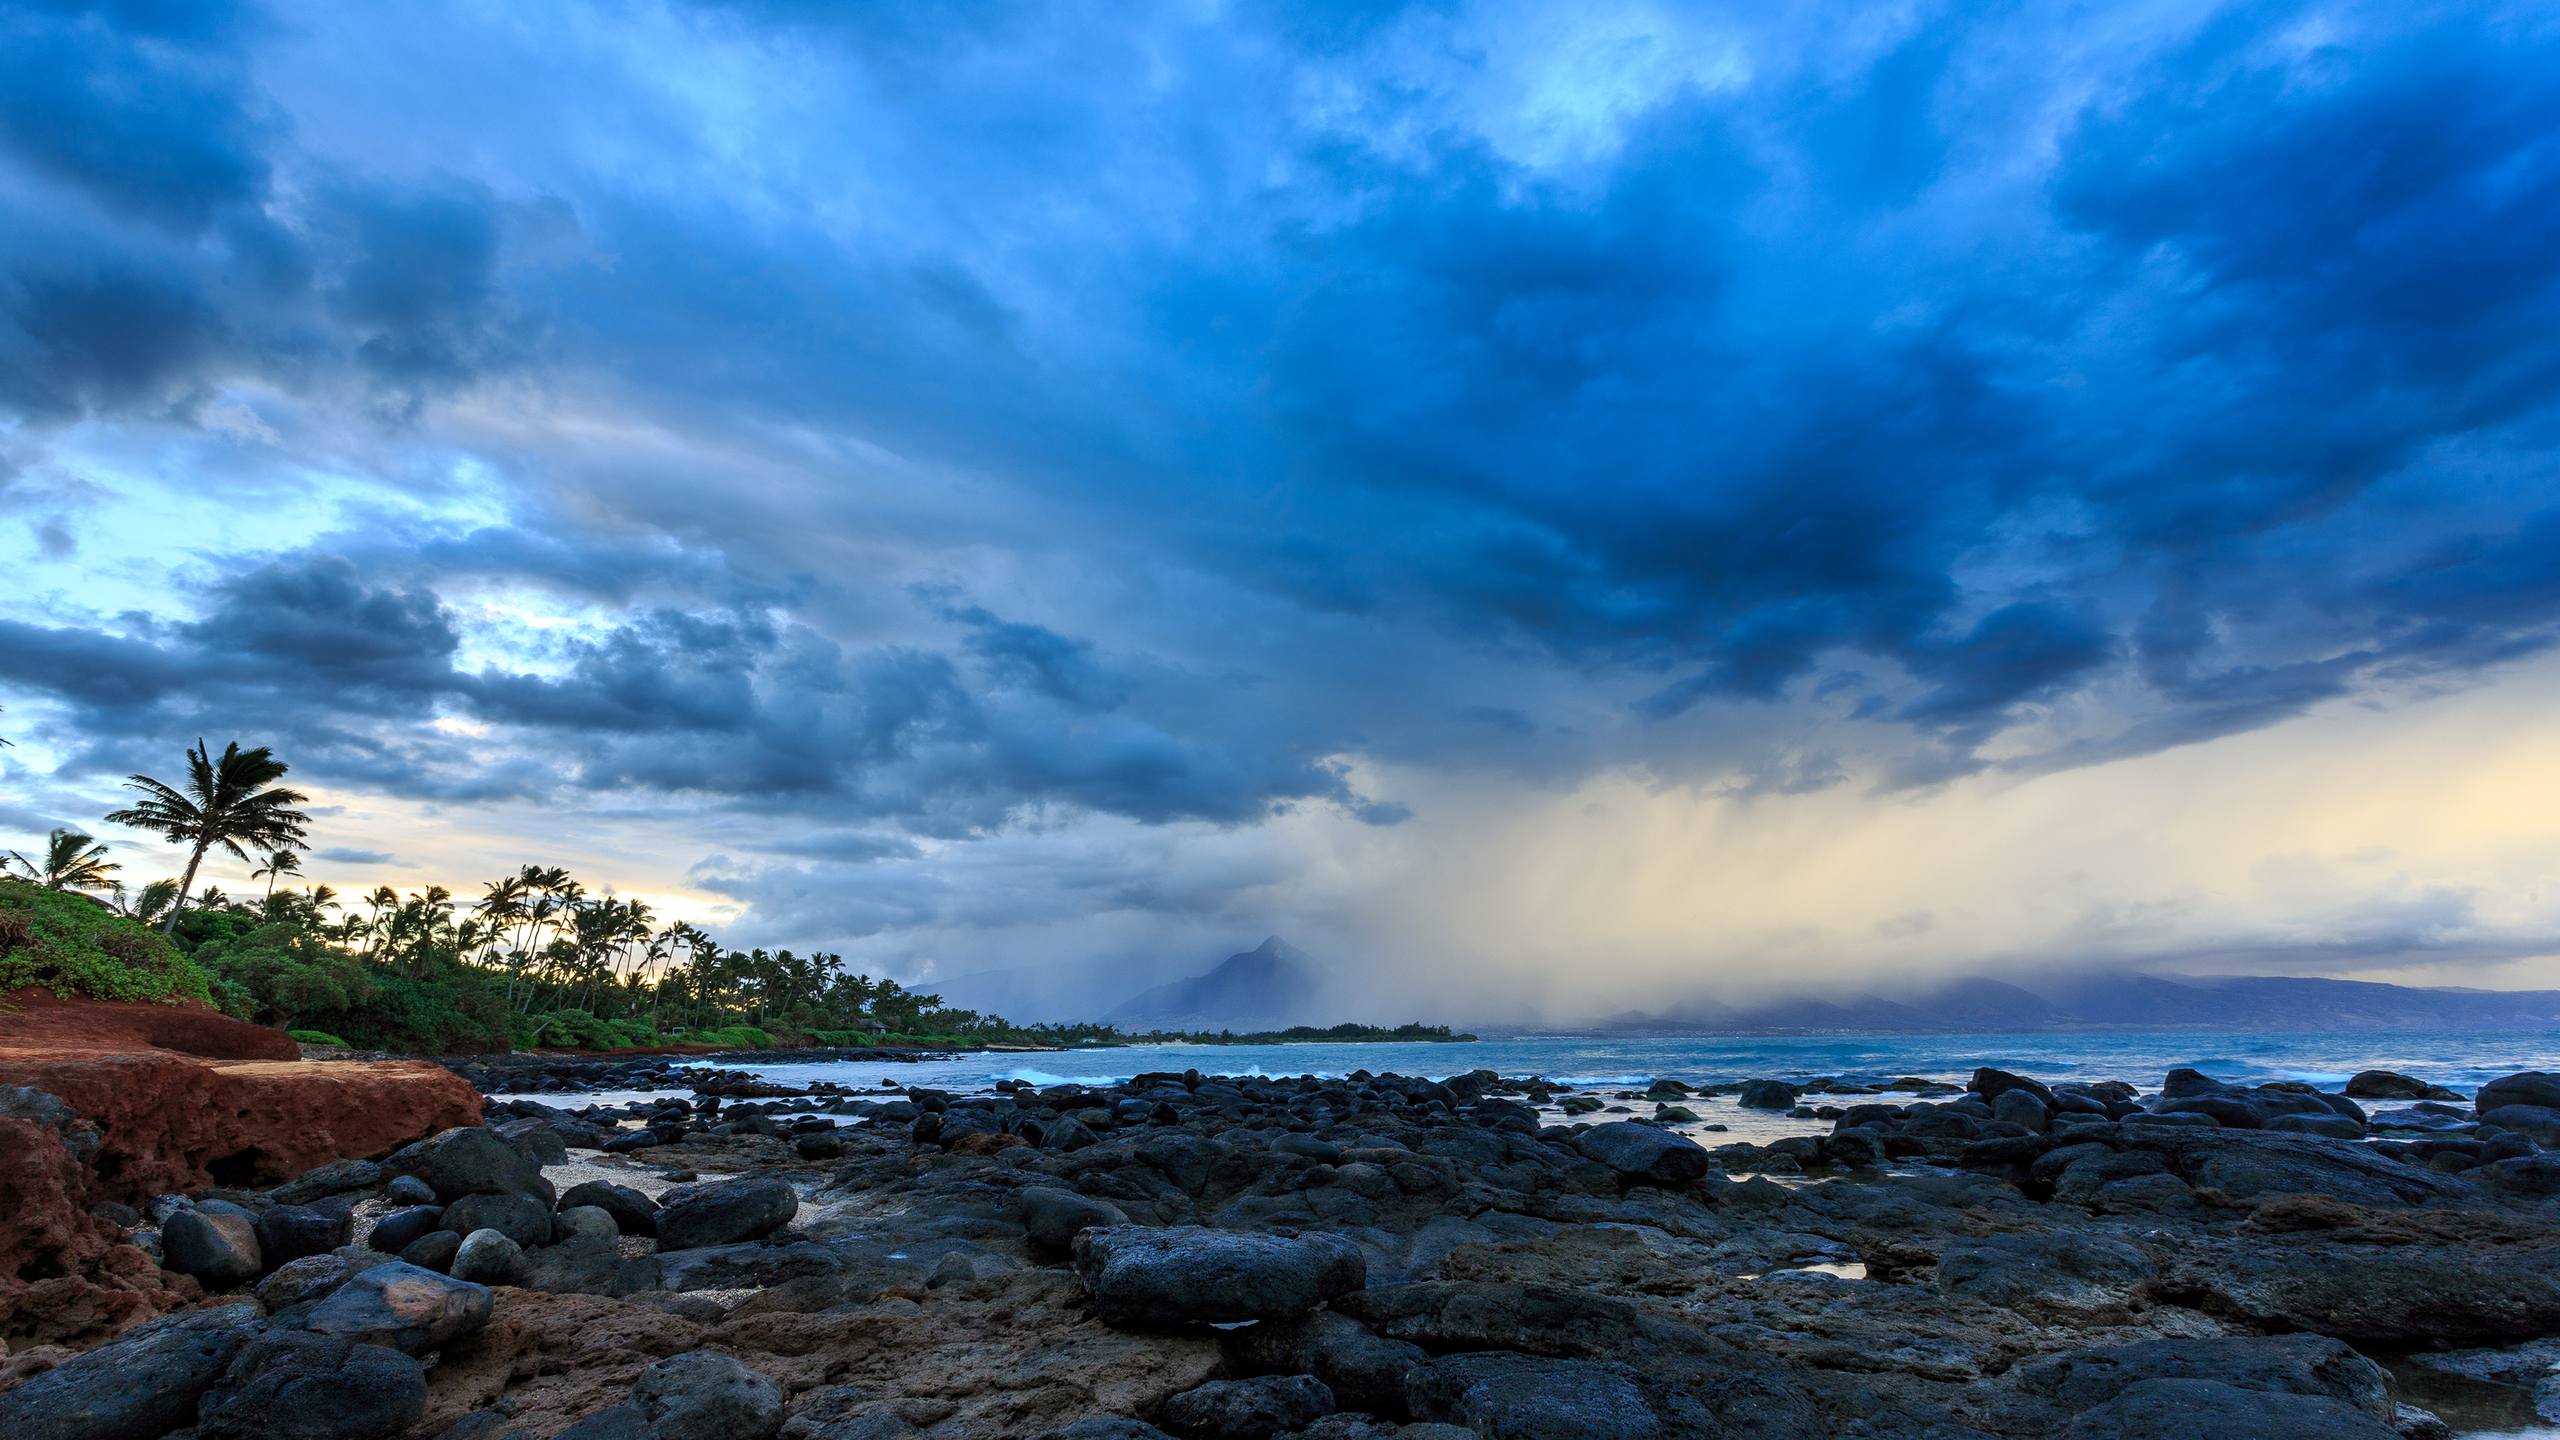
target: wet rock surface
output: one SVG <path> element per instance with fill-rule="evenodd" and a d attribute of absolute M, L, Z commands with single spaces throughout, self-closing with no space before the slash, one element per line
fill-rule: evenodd
<path fill-rule="evenodd" d="M 318 1435 L 605 1440 L 1271 1436 L 1299 1440 L 1505 1440 L 1592 1436 L 2020 1440 L 2030 1437 L 2414 1436 L 2432 1433 L 2409 1374 L 2506 1395 L 2528 1417 L 2560 1351 L 2560 1201 L 2529 1177 L 2553 1167 L 2530 1115 L 2549 1077 L 2519 1076 L 2453 1104 L 2398 1076 L 2357 1087 L 2409 1118 L 2303 1085 L 2236 1087 L 2182 1071 L 2151 1090 L 1981 1070 L 1963 1086 L 1792 1076 L 1750 1094 L 1791 1107 L 1809 1134 L 1731 1145 L 1682 1115 L 1751 1087 L 1719 1078 L 1598 1092 L 1501 1077 L 1296 1079 L 1158 1073 L 1118 1085 L 765 1095 L 756 1083 L 573 1110 L 520 1099 L 365 1166 L 326 1167 L 271 1187 L 162 1197 L 100 1224 L 148 1235 L 223 1307 L 177 1314 L 80 1355 L 34 1354 L 0 1369 L 1 1435 Z"/>

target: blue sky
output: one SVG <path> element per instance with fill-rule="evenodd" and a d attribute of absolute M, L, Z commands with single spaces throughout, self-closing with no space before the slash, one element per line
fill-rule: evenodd
<path fill-rule="evenodd" d="M 94 823 L 127 771 L 166 768 L 197 734 L 275 745 L 325 802 L 314 873 L 343 887 L 467 882 L 529 860 L 561 863 L 754 940 L 824 946 L 911 977 L 1103 955 L 1204 960 L 1274 931 L 1380 974 L 1470 975 L 1528 1008 L 1698 983 L 2088 961 L 2560 983 L 2559 849 L 2514 808 L 2560 769 L 2539 731 L 2560 623 L 2560 28 L 2546 7 L 2178 4 L 1711 7 L 1660 5 L 191 5 L 21 5 L 0 21 L 0 568 L 0 826 Z"/>

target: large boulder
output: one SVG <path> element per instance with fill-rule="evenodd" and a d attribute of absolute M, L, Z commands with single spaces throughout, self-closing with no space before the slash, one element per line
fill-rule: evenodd
<path fill-rule="evenodd" d="M 443 1207 L 435 1205 L 404 1206 L 387 1212 L 379 1217 L 367 1237 L 367 1247 L 389 1254 L 398 1254 L 421 1237 L 446 1228 L 442 1218 Z"/>
<path fill-rule="evenodd" d="M 2228 1091 L 2231 1086 L 2189 1067 L 2178 1067 L 2166 1072 L 2161 1092 L 2163 1098 L 2179 1099 Z"/>
<path fill-rule="evenodd" d="M 449 1203 L 471 1194 L 515 1194 L 531 1196 L 548 1208 L 556 1198 L 555 1187 L 541 1174 L 541 1166 L 483 1127 L 459 1127 L 443 1131 L 399 1150 L 383 1163 L 387 1172 L 413 1175 L 430 1185 L 440 1200 Z"/>
<path fill-rule="evenodd" d="M 372 1188 L 381 1182 L 383 1168 L 376 1162 L 361 1158 L 345 1158 L 319 1166 L 290 1181 L 273 1188 L 269 1193 L 281 1205 L 303 1205 L 327 1196 Z"/>
<path fill-rule="evenodd" d="M 437 1230 L 422 1236 L 401 1248 L 396 1254 L 399 1260 L 424 1269 L 448 1273 L 464 1237 L 455 1231 Z"/>
<path fill-rule="evenodd" d="M 428 1394 L 419 1362 L 387 1346 L 298 1331 L 284 1331 L 259 1337 L 241 1349 L 218 1385 L 202 1396 L 196 1433 L 200 1440 L 388 1440 L 405 1432 L 422 1416 Z"/>
<path fill-rule="evenodd" d="M 1365 1285 L 1367 1263 L 1358 1247 L 1340 1235 L 1321 1233 L 1293 1236 L 1242 1233 L 1199 1227 L 1116 1226 L 1082 1231 L 1073 1242 L 1074 1269 L 1104 1322 L 1125 1327 L 1220 1324 L 1294 1316 Z"/>
<path fill-rule="evenodd" d="M 770 1440 L 784 1420 L 784 1392 L 780 1385 L 729 1356 L 715 1351 L 693 1351 L 658 1361 L 640 1373 L 626 1401 L 590 1416 L 561 1431 L 558 1440 Z"/>
<path fill-rule="evenodd" d="M 476 1194 L 463 1197 L 445 1208 L 439 1227 L 466 1236 L 477 1230 L 494 1230 L 523 1247 L 551 1243 L 554 1216 L 548 1203 L 525 1194 Z"/>
<path fill-rule="evenodd" d="M 220 1377 L 238 1351 L 261 1327 L 257 1305 L 234 1304 L 165 1317 L 136 1327 L 114 1341 L 78 1355 L 0 1395 L 0 1435 L 12 1440 L 152 1440 L 194 1422 L 198 1397 Z"/>
<path fill-rule="evenodd" d="M 2022 1232 L 1953 1241 L 1941 1251 L 1936 1278 L 1941 1292 L 2000 1306 L 2033 1318 L 2074 1323 L 2118 1319 L 2135 1307 L 2135 1293 L 2156 1275 L 2156 1266 L 2142 1251 L 2125 1242 L 2102 1235 L 2071 1232 Z"/>
<path fill-rule="evenodd" d="M 2526 1105 L 2560 1109 L 2560 1074 L 2536 1071 L 2513 1074 L 2488 1082 L 2480 1087 L 2474 1099 L 2475 1110 L 2484 1117 L 2491 1111 L 2505 1106 Z"/>
<path fill-rule="evenodd" d="M 2016 1125 L 2031 1132 L 2041 1133 L 2046 1130 L 2053 1111 L 2053 1103 L 2024 1088 L 2009 1088 L 1999 1092 L 1991 1101 L 1995 1120 Z"/>
<path fill-rule="evenodd" d="M 1592 1126 L 1575 1137 L 1575 1146 L 1580 1153 L 1627 1178 L 1672 1186 L 1687 1184 L 1704 1176 L 1713 1164 L 1708 1152 L 1682 1135 L 1650 1125 L 1623 1121 Z"/>
<path fill-rule="evenodd" d="M 1033 1244 L 1048 1250 L 1062 1252 L 1070 1248 L 1076 1235 L 1087 1229 L 1129 1224 L 1129 1216 L 1112 1202 L 1058 1187 L 1032 1186 L 1020 1191 L 1019 1204 L 1026 1233 Z"/>
<path fill-rule="evenodd" d="M 1403 1376 L 1429 1359 L 1420 1345 L 1386 1337 L 1329 1308 L 1296 1319 L 1267 1321 L 1226 1331 L 1221 1336 L 1222 1347 L 1247 1373 L 1308 1374 L 1322 1380 L 1344 1408 L 1375 1413 L 1398 1413 L 1403 1407 Z"/>
<path fill-rule="evenodd" d="M 762 1176 L 745 1179 L 680 1185 L 665 1191 L 655 1223 L 661 1251 L 732 1244 L 764 1237 L 786 1225 L 796 1213 L 799 1199 L 789 1183 L 775 1176 Z"/>
<path fill-rule="evenodd" d="M 258 1213 L 254 1222 L 264 1267 L 270 1269 L 300 1258 L 325 1254 L 348 1242 L 352 1233 L 352 1211 L 328 1206 L 279 1204 Z"/>
<path fill-rule="evenodd" d="M 1736 1103 L 1744 1108 L 1772 1110 L 1785 1110 L 1793 1108 L 1799 1097 L 1795 1087 L 1774 1080 L 1760 1079 L 1744 1083 L 1737 1092 Z"/>
<path fill-rule="evenodd" d="M 2079 1415 L 2065 1433 L 2065 1440 L 2401 1440 L 2397 1429 L 2349 1405 L 2327 1398 L 2244 1389 L 2211 1379 L 2151 1379 L 2133 1385 L 2114 1398 Z"/>
<path fill-rule="evenodd" d="M 606 1180 L 589 1180 L 573 1186 L 559 1197 L 559 1207 L 563 1210 L 578 1207 L 595 1207 L 612 1216 L 620 1232 L 629 1235 L 655 1235 L 659 1203 L 635 1188 Z"/>
<path fill-rule="evenodd" d="M 489 1322 L 494 1302 L 490 1289 L 396 1261 L 362 1271 L 308 1308 L 285 1311 L 278 1322 L 316 1333 L 387 1345 L 409 1354 L 420 1354 L 480 1330 Z"/>
<path fill-rule="evenodd" d="M 2027 1093 L 2049 1110 L 2057 1104 L 2056 1093 L 2045 1084 L 2030 1077 L 1991 1067 L 1979 1067 L 1973 1074 L 1966 1088 L 1988 1102 L 1996 1102 L 2001 1095 L 2015 1091 Z"/>
<path fill-rule="evenodd" d="M 623 1257 L 612 1240 L 590 1235 L 580 1235 L 530 1252 L 524 1277 L 517 1283 L 524 1288 L 547 1292 L 621 1296 L 659 1287 L 665 1279 L 660 1256 Z M 720 1253 L 716 1250 L 679 1252 L 687 1256 Z"/>
<path fill-rule="evenodd" d="M 1214 1380 L 1169 1398 L 1164 1407 L 1165 1424 L 1175 1433 L 1190 1440 L 1270 1440 L 1295 1431 L 1336 1410 L 1334 1394 L 1321 1382 L 1307 1375 L 1274 1375 L 1241 1380 Z"/>
<path fill-rule="evenodd" d="M 497 1229 L 474 1230 L 461 1240 L 447 1272 L 456 1280 L 491 1286 L 519 1284 L 526 1276 L 528 1266 L 523 1248 L 512 1238 Z"/>
<path fill-rule="evenodd" d="M 2184 1253 L 2176 1287 L 2201 1293 L 2202 1307 L 2270 1331 L 2304 1331 L 2336 1337 L 2352 1344 L 2410 1349 L 2495 1344 L 2526 1336 L 2560 1334 L 2560 1245 L 2366 1244 L 2315 1237 L 2242 1237 Z"/>
<path fill-rule="evenodd" d="M 2076 1413 L 2109 1401 L 2138 1383 L 2157 1379 L 2209 1380 L 2244 1390 L 2322 1397 L 2347 1405 L 2381 1422 L 2393 1415 L 2389 1378 L 2381 1366 L 2338 1341 L 2320 1335 L 2299 1334 L 2273 1337 L 2226 1337 L 2157 1340 L 2071 1352 L 2030 1362 L 2017 1370 L 2020 1386 Z"/>
<path fill-rule="evenodd" d="M 2482 1123 L 2526 1134 L 2542 1145 L 2560 1144 L 2560 1109 L 2536 1104 L 2509 1103 L 2479 1112 Z"/>
<path fill-rule="evenodd" d="M 381 1263 L 389 1263 L 389 1258 L 372 1252 L 343 1251 L 293 1260 L 264 1277 L 252 1293 L 269 1315 L 325 1297 L 360 1270 Z"/>
<path fill-rule="evenodd" d="M 550 1244 L 568 1243 L 583 1238 L 613 1240 L 623 1232 L 614 1216 L 602 1208 L 593 1206 L 565 1206 L 551 1217 Z"/>
<path fill-rule="evenodd" d="M 1494 1351 L 1447 1356 L 1416 1368 L 1406 1380 L 1406 1401 L 1415 1419 L 1464 1426 L 1486 1440 L 1658 1440 L 1664 1433 L 1661 1418 L 1624 1367 L 1586 1361 L 1549 1359 L 1510 1352 Z"/>
<path fill-rule="evenodd" d="M 2198 1189 L 2211 1189 L 2232 1200 L 2257 1200 L 2296 1194 L 2320 1195 L 2354 1204 L 2381 1207 L 2461 1197 L 2476 1193 L 2464 1182 L 2390 1158 L 2361 1143 L 2311 1135 L 2127 1126 L 2122 1133 L 2124 1146 L 2161 1155 L 2170 1170 Z"/>
<path fill-rule="evenodd" d="M 161 1238 L 164 1268 L 191 1276 L 212 1290 L 226 1289 L 257 1278 L 266 1268 L 253 1217 L 235 1207 L 211 1203 L 177 1211 L 162 1225 Z"/>
<path fill-rule="evenodd" d="M 2347 1096 L 2361 1099 L 2458 1101 L 2465 1098 L 2449 1088 L 2388 1070 L 2372 1069 L 2355 1073 L 2345 1084 L 2344 1092 Z"/>

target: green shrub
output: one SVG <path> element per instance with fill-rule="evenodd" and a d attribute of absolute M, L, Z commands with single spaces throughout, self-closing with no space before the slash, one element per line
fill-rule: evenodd
<path fill-rule="evenodd" d="M 119 1001 L 171 1003 L 212 1001 L 211 985 L 207 974 L 151 929 L 121 916 L 87 896 L 68 891 L 49 891 L 18 880 L 0 880 L 0 992 L 39 986 L 60 995 Z"/>
<path fill-rule="evenodd" d="M 345 1047 L 347 1042 L 338 1037 L 323 1031 L 304 1029 L 294 1029 L 287 1032 L 289 1036 L 299 1044 L 318 1046 L 330 1046 Z"/>
<path fill-rule="evenodd" d="M 371 1003 L 376 987 L 365 962 L 292 925 L 270 924 L 244 930 L 230 929 L 196 947 L 192 958 L 214 978 L 217 1000 L 227 1013 L 258 1023 L 286 1025 L 309 1013 L 359 1011 Z M 236 997 L 243 990 L 251 998 L 244 1014 Z"/>
<path fill-rule="evenodd" d="M 533 1024 L 533 1045 L 549 1048 L 609 1048 L 617 1043 L 605 1023 L 587 1011 L 575 1009 L 564 1009 L 538 1013 L 531 1017 Z"/>
<path fill-rule="evenodd" d="M 417 978 L 378 964 L 366 966 L 374 990 L 370 1002 L 356 1008 L 316 1010 L 297 1019 L 307 1025 L 346 1037 L 356 1047 L 408 1053 L 475 1054 L 503 1052 L 529 1042 L 519 1039 L 505 1001 L 503 978 L 459 964 L 447 964 Z"/>
<path fill-rule="evenodd" d="M 762 1049 L 773 1048 L 775 1042 L 768 1032 L 760 1028 L 741 1023 L 719 1029 L 696 1032 L 691 1038 L 697 1042 L 735 1049 Z"/>
<path fill-rule="evenodd" d="M 866 1047 L 874 1043 L 875 1037 L 872 1032 L 860 1030 L 817 1030 L 809 1032 L 809 1038 L 821 1045 L 832 1047 Z"/>

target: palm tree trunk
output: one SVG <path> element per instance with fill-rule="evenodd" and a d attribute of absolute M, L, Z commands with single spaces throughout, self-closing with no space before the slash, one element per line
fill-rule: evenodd
<path fill-rule="evenodd" d="M 175 926 L 183 910 L 195 876 L 208 847 L 209 841 L 199 840 L 191 853 L 190 859 L 181 878 L 180 889 L 171 907 L 169 915 L 163 926 L 164 935 L 173 936 Z"/>

